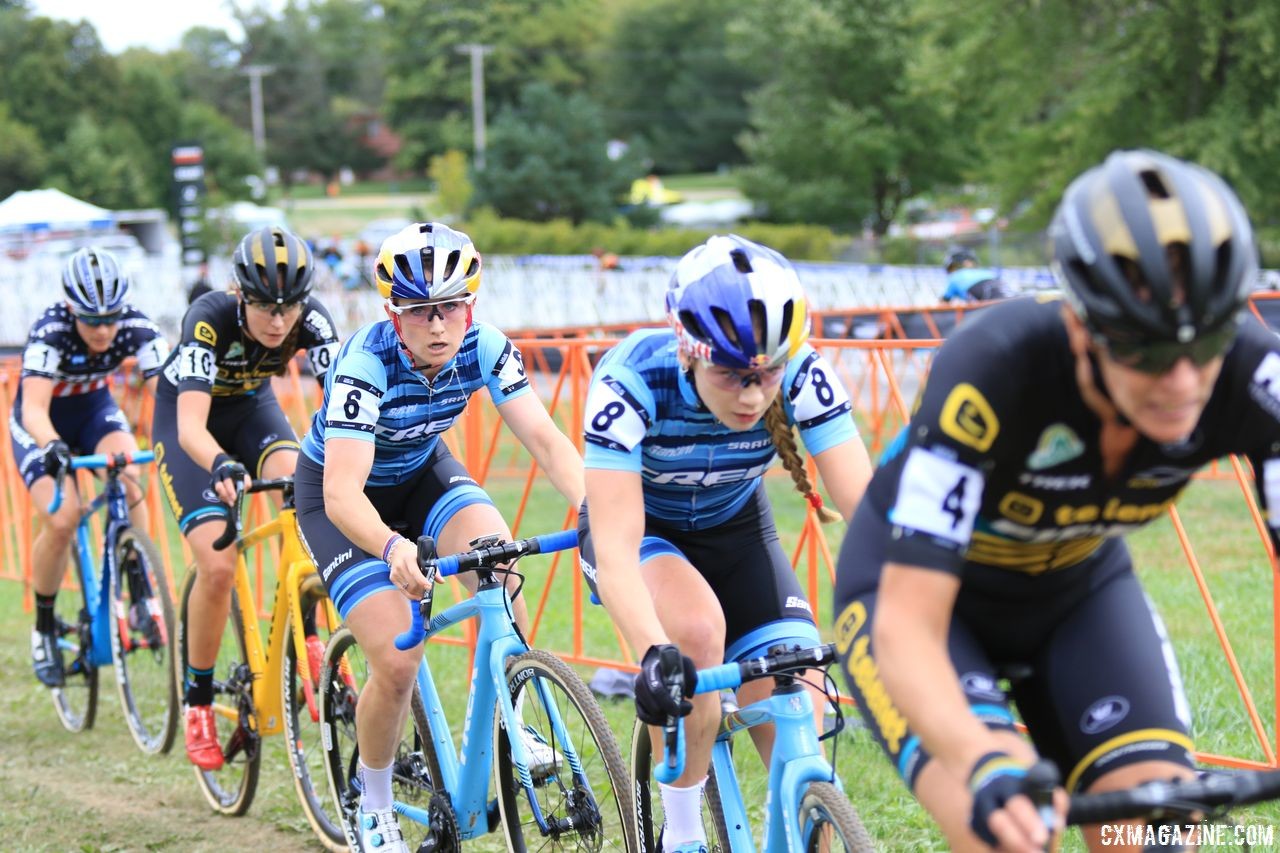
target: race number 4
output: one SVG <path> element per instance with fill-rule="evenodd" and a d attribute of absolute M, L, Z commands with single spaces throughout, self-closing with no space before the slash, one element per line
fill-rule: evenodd
<path fill-rule="evenodd" d="M 932 535 L 960 546 L 968 544 L 980 504 L 985 482 L 981 472 L 918 446 L 911 450 L 902 471 L 897 501 L 890 514 L 890 519 L 893 524 Z"/>

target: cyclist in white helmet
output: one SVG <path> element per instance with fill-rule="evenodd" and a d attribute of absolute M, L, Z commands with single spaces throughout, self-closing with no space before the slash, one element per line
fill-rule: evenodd
<path fill-rule="evenodd" d="M 63 663 L 56 644 L 54 602 L 66 569 L 68 553 L 81 510 L 75 489 L 65 489 L 62 508 L 52 516 L 45 513 L 53 495 L 54 479 L 73 454 L 134 452 L 139 448 L 106 382 L 126 358 L 135 357 L 150 392 L 155 390 L 156 378 L 170 347 L 152 320 L 128 303 L 129 281 L 110 252 L 92 247 L 79 250 L 67 259 L 62 272 L 62 299 L 45 310 L 32 326 L 24 352 L 20 387 L 10 415 L 11 447 L 42 527 L 32 543 L 32 569 L 36 608 L 36 627 L 32 635 L 32 659 L 36 677 L 48 687 L 60 686 L 64 680 Z M 148 518 L 138 484 L 139 470 L 130 465 L 124 478 L 133 525 L 145 530 Z"/>

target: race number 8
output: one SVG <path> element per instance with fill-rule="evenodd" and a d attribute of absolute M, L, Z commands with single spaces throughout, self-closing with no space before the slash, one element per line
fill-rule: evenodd
<path fill-rule="evenodd" d="M 625 409 L 624 404 L 620 401 L 615 400 L 609 403 L 599 412 L 595 416 L 591 422 L 593 429 L 602 432 L 608 431 L 613 422 L 624 413 Z"/>

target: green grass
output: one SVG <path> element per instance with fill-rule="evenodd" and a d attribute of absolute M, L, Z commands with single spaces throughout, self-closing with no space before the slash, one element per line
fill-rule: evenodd
<path fill-rule="evenodd" d="M 102 673 L 97 726 L 85 734 L 71 735 L 61 730 L 47 696 L 30 675 L 27 646 L 31 617 L 23 612 L 17 584 L 0 585 L 0 622 L 8 641 L 0 645 L 0 670 L 11 676 L 0 703 L 0 836 L 5 850 L 317 850 L 296 800 L 279 737 L 268 740 L 258 795 L 249 814 L 236 820 L 210 815 L 179 746 L 171 756 L 149 759 L 136 751 L 124 725 L 109 672 Z M 1273 730 L 1274 686 L 1272 667 L 1271 578 L 1265 555 L 1233 483 L 1210 482 L 1193 485 L 1179 507 L 1269 733 Z M 1133 537 L 1130 541 L 1146 587 L 1169 626 L 1193 708 L 1195 740 L 1202 750 L 1253 758 L 1262 757 L 1168 520 L 1161 519 Z M 836 767 L 871 834 L 886 851 L 942 850 L 941 836 L 907 793 L 865 730 L 856 727 L 838 739 Z M 566 651 L 572 643 L 569 601 L 577 570 L 562 558 L 536 646 Z M 454 647 L 431 647 L 429 658 L 457 736 L 465 704 L 466 652 Z M 783 476 L 767 479 L 785 548 L 794 547 L 804 507 Z M 565 505 L 545 483 L 539 483 L 520 532 L 530 534 L 560 528 Z M 588 652 L 616 658 L 615 636 L 601 608 L 589 607 L 583 624 Z M 752 749 L 736 750 L 746 799 L 759 815 L 764 799 L 764 775 Z M 534 557 L 524 562 L 530 606 L 535 607 L 546 581 L 550 558 Z M 510 520 L 524 481 L 501 480 L 489 483 L 490 493 Z M 606 703 L 605 711 L 625 751 L 631 726 L 629 703 Z M 1235 814 L 1236 822 L 1280 823 L 1280 809 L 1272 805 Z M 504 847 L 496 835 L 467 847 L 494 852 Z M 827 530 L 833 549 L 838 549 L 841 529 Z M 824 625 L 829 618 L 829 601 L 820 608 Z M 1083 849 L 1074 835 L 1064 849 Z"/>

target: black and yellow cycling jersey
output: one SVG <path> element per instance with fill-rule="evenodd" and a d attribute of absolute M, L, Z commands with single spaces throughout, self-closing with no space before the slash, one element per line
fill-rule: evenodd
<path fill-rule="evenodd" d="M 1183 442 L 1162 445 L 1141 436 L 1114 477 L 1104 472 L 1100 450 L 1101 421 L 1082 398 L 1058 302 L 1023 299 L 987 309 L 961 326 L 939 353 L 911 423 L 873 477 L 865 498 L 871 509 L 890 523 L 886 560 L 967 575 L 974 566 L 1037 575 L 1071 568 L 1092 555 L 1106 538 L 1122 536 L 1164 514 L 1197 469 L 1226 454 L 1245 454 L 1252 460 L 1264 502 L 1280 487 L 1280 339 L 1250 318 L 1228 353 L 1198 426 Z"/>
<path fill-rule="evenodd" d="M 171 395 L 189 390 L 206 390 L 215 398 L 240 397 L 270 390 L 269 378 L 278 373 L 283 362 L 293 357 L 299 349 L 306 350 L 309 365 L 321 384 L 339 343 L 332 317 L 320 301 L 311 295 L 303 303 L 295 350 L 286 353 L 282 348 L 263 347 L 243 332 L 240 303 L 233 292 L 219 291 L 206 294 L 192 303 L 184 317 L 180 342 L 164 365 L 159 391 Z"/>

